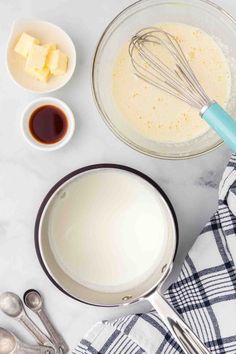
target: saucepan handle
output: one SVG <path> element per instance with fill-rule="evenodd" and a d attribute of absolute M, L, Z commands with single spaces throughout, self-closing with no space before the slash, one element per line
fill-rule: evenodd
<path fill-rule="evenodd" d="M 156 290 L 148 299 L 151 303 L 160 316 L 160 317 L 167 327 L 171 332 L 173 336 L 182 349 L 186 354 L 210 354 L 210 352 L 202 342 L 198 338 L 192 331 L 189 327 L 181 318 L 177 313 L 160 294 Z"/>

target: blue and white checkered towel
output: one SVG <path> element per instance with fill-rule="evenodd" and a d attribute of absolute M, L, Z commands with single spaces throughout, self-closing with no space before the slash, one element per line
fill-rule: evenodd
<path fill-rule="evenodd" d="M 233 154 L 225 171 L 220 185 L 218 209 L 198 238 L 185 260 L 180 275 L 177 280 L 166 292 L 166 298 L 209 349 L 214 354 L 236 353 L 236 271 L 235 267 L 236 257 L 236 154 Z M 106 321 L 96 324 L 73 352 L 77 354 L 139 354 L 143 353 L 152 354 L 166 354 L 183 353 L 172 337 L 170 333 L 159 318 L 157 312 L 153 311 L 147 314 L 139 314 L 127 316 L 114 321 Z"/>

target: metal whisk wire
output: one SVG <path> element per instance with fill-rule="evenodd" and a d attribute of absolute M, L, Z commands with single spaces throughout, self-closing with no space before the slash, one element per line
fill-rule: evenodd
<path fill-rule="evenodd" d="M 135 75 L 148 83 L 172 95 L 194 107 L 200 110 L 211 101 L 200 84 L 188 62 L 188 61 L 181 47 L 175 37 L 159 28 L 153 27 L 147 27 L 138 32 L 135 36 L 132 37 L 129 47 L 129 52 L 132 64 L 135 70 Z M 158 55 L 158 48 L 161 46 L 168 52 L 170 61 L 173 62 L 171 66 L 164 62 Z"/>

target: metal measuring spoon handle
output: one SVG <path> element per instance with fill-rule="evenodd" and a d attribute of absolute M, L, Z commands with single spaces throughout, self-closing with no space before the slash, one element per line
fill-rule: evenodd
<path fill-rule="evenodd" d="M 44 325 L 50 336 L 50 339 L 54 345 L 58 350 L 64 354 L 68 352 L 69 348 L 63 338 L 55 328 L 49 318 L 45 310 L 43 303 L 43 298 L 41 294 L 37 291 L 33 289 L 29 289 L 31 290 L 26 291 L 24 295 L 24 301 L 25 305 L 35 313 L 36 313 Z"/>
<path fill-rule="evenodd" d="M 16 353 L 33 354 L 55 354 L 55 349 L 51 347 L 39 345 L 30 345 L 20 342 L 18 342 L 17 345 L 15 352 Z"/>
<path fill-rule="evenodd" d="M 47 330 L 54 345 L 63 352 L 63 354 L 67 353 L 69 350 L 69 348 L 65 342 L 63 338 L 58 332 L 52 324 L 48 317 L 48 316 L 44 309 L 43 308 L 37 312 L 38 316 L 41 320 Z"/>
<path fill-rule="evenodd" d="M 32 320 L 24 313 L 23 312 L 19 318 L 17 318 L 17 319 L 19 323 L 21 323 L 36 340 L 39 344 L 43 344 L 44 345 L 49 346 L 52 344 L 48 337 L 44 334 Z"/>

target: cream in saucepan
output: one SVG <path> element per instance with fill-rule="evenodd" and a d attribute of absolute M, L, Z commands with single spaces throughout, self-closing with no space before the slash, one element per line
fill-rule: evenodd
<path fill-rule="evenodd" d="M 122 170 L 104 169 L 80 175 L 57 195 L 50 217 L 49 234 L 50 245 L 57 262 L 60 266 L 72 279 L 85 286 L 98 291 L 107 292 L 115 292 L 124 291 L 138 285 L 152 275 L 162 261 L 162 257 L 166 250 L 168 228 L 166 212 L 163 199 L 154 187 L 141 178 Z"/>

